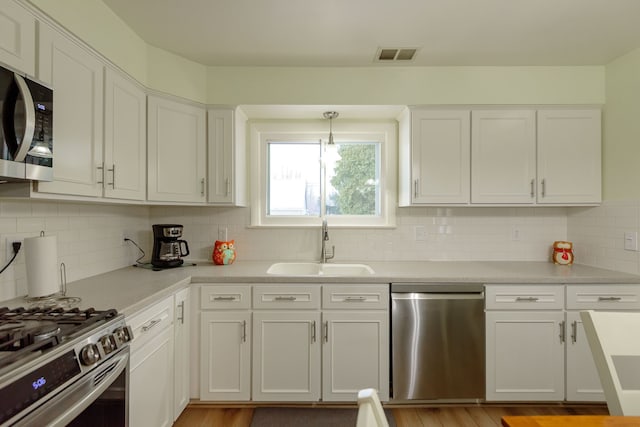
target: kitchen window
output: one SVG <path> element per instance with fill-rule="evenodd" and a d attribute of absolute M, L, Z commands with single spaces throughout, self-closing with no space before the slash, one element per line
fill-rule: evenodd
<path fill-rule="evenodd" d="M 319 226 L 323 215 L 332 226 L 371 227 L 395 226 L 395 164 L 396 128 L 395 123 L 342 123 L 333 129 L 335 144 L 329 145 L 327 141 L 328 133 L 325 122 L 294 122 L 280 123 L 251 123 L 252 181 L 252 226 Z"/>

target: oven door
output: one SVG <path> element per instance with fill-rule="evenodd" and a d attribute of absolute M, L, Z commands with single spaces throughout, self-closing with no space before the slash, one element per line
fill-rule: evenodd
<path fill-rule="evenodd" d="M 15 426 L 74 426 L 113 427 L 128 426 L 129 372 L 129 346 L 125 346 L 120 351 L 98 367 L 79 379 L 47 402 L 16 423 Z"/>

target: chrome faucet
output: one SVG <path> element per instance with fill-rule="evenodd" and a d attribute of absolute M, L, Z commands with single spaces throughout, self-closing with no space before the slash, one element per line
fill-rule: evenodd
<path fill-rule="evenodd" d="M 321 242 L 321 262 L 326 263 L 330 259 L 334 258 L 335 254 L 335 246 L 332 247 L 330 254 L 327 254 L 326 242 L 329 240 L 329 237 L 327 221 L 324 217 L 322 221 Z"/>

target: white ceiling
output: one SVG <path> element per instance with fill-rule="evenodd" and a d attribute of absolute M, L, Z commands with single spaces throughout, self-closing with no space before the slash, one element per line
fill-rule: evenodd
<path fill-rule="evenodd" d="M 640 0 L 276 0 L 102 0 L 148 43 L 206 65 L 221 66 L 392 66 L 373 62 L 379 47 L 415 47 L 419 49 L 412 66 L 477 65 L 602 65 L 640 46 Z"/>

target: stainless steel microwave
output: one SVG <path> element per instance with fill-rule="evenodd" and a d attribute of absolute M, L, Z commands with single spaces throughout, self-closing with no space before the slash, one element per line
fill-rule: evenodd
<path fill-rule="evenodd" d="M 53 180 L 53 90 L 29 79 L 18 73 L 0 66 L 0 183 L 7 182 L 18 182 L 31 180 L 48 181 Z"/>

